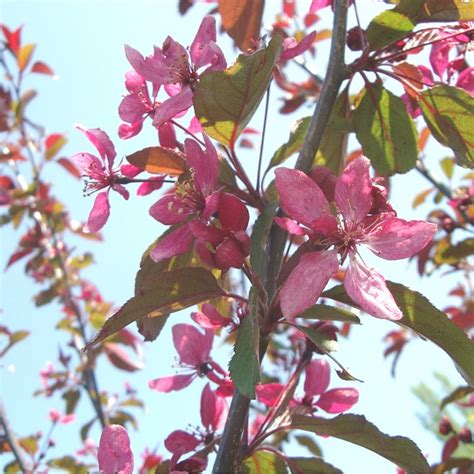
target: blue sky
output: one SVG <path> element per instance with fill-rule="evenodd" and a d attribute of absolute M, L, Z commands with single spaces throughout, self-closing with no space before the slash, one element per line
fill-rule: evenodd
<path fill-rule="evenodd" d="M 74 123 L 104 128 L 114 140 L 120 157 L 156 142 L 154 131 L 149 124 L 138 137 L 129 141 L 120 141 L 115 133 L 119 124 L 117 108 L 124 93 L 123 75 L 129 68 L 123 52 L 125 42 L 143 53 L 150 53 L 154 44 L 160 45 L 168 34 L 185 45 L 190 44 L 202 16 L 211 6 L 203 4 L 196 7 L 184 18 L 177 15 L 177 1 L 88 1 L 32 1 L 4 0 L 0 6 L 2 22 L 12 28 L 24 25 L 23 42 L 37 42 L 36 57 L 49 63 L 58 75 L 58 80 L 37 76 L 30 79 L 28 85 L 38 89 L 39 95 L 30 111 L 32 117 L 53 132 L 64 133 L 69 137 L 66 154 L 92 149 L 88 141 L 72 127 Z M 382 358 L 384 346 L 381 339 L 394 325 L 362 315 L 363 325 L 353 330 L 350 341 L 341 343 L 339 358 L 357 376 L 366 382 L 358 386 L 361 401 L 353 411 L 364 414 L 383 431 L 392 435 L 405 434 L 415 440 L 423 452 L 433 453 L 429 460 L 436 461 L 440 448 L 432 436 L 424 431 L 416 417 L 421 406 L 411 393 L 411 388 L 421 381 L 430 381 L 433 371 L 445 372 L 456 385 L 463 382 L 447 356 L 428 342 L 416 341 L 408 346 L 400 361 L 396 380 L 390 377 L 390 363 Z M 53 326 L 58 319 L 58 308 L 53 304 L 37 310 L 32 304 L 32 296 L 38 289 L 25 278 L 20 263 L 2 275 L 2 302 L 4 324 L 13 329 L 31 328 L 32 335 L 9 354 L 3 365 L 15 364 L 15 372 L 2 371 L 2 397 L 14 428 L 21 436 L 47 427 L 47 410 L 54 407 L 62 408 L 62 401 L 57 399 L 32 398 L 32 392 L 39 387 L 38 373 L 47 360 L 55 361 L 60 340 Z M 96 265 L 87 270 L 87 277 L 97 285 L 106 299 L 119 306 L 132 295 L 135 275 L 142 252 L 163 230 L 148 214 L 148 209 L 157 197 L 138 198 L 134 196 L 127 203 L 116 194 L 112 198 L 112 215 L 103 233 L 105 242 L 74 241 L 79 251 L 91 250 L 95 255 Z M 121 393 L 124 381 L 129 381 L 146 401 L 147 412 L 138 414 L 139 431 L 130 433 L 137 459 L 145 446 L 161 446 L 160 453 L 166 454 L 162 441 L 172 430 L 198 423 L 199 396 L 204 382 L 195 383 L 192 389 L 169 395 L 153 393 L 145 386 L 149 379 L 173 373 L 174 354 L 168 325 L 157 342 L 145 345 L 145 371 L 129 375 L 99 363 L 99 383 L 109 391 Z M 395 473 L 395 466 L 372 453 L 336 440 L 318 438 L 327 460 L 347 473 Z M 418 280 L 407 262 L 375 262 L 386 278 L 406 284 L 429 296 L 438 307 L 446 306 L 446 281 Z M 63 200 L 75 218 L 85 220 L 93 201 L 82 197 L 82 185 L 58 168 L 47 173 L 47 179 L 54 182 L 55 193 Z M 400 215 L 407 218 L 424 217 L 411 211 L 410 203 L 417 191 L 429 187 L 415 176 L 411 176 L 398 191 L 396 185 L 393 198 Z M 296 116 L 284 119 L 271 112 L 265 151 L 268 157 L 285 140 Z M 51 454 L 71 451 L 79 447 L 78 427 L 78 422 L 57 429 L 58 447 Z M 2 267 L 15 245 L 18 234 L 2 228 Z M 244 165 L 255 171 L 256 150 L 244 154 Z M 88 401 L 81 401 L 79 416 L 85 423 L 90 415 Z M 235 54 L 226 37 L 221 37 L 229 64 Z M 173 316 L 173 322 L 190 322 L 188 311 Z M 273 87 L 274 113 L 282 93 Z M 217 358 L 225 367 L 229 353 L 221 350 Z M 280 1 L 267 1 L 267 12 L 280 7 Z M 257 129 L 261 126 L 263 116 L 258 113 L 253 124 Z M 333 387 L 347 384 L 333 375 Z M 293 454 L 310 455 L 295 446 Z M 306 116 L 312 112 L 309 108 L 300 113 Z M 324 58 L 325 54 L 321 49 L 317 58 Z M 98 430 L 91 434 L 98 440 Z"/>

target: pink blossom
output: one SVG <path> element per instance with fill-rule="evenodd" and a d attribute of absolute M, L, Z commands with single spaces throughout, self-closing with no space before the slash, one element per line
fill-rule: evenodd
<path fill-rule="evenodd" d="M 74 414 L 70 414 L 64 415 L 56 409 L 53 409 L 49 411 L 49 416 L 50 420 L 54 423 L 64 424 L 68 424 L 74 421 L 75 420 L 75 416 Z"/>
<path fill-rule="evenodd" d="M 213 330 L 205 329 L 204 334 L 192 325 L 184 324 L 176 324 L 172 329 L 174 345 L 178 353 L 180 365 L 190 370 L 188 373 L 171 376 L 161 377 L 148 382 L 150 388 L 159 392 L 169 392 L 175 390 L 180 390 L 188 386 L 197 377 L 205 377 L 219 384 L 225 381 L 227 374 L 217 363 L 213 361 L 210 355 L 213 342 L 214 334 Z"/>
<path fill-rule="evenodd" d="M 204 303 L 199 311 L 195 312 L 191 314 L 191 318 L 204 329 L 220 329 L 228 325 L 232 324 L 232 319 L 228 318 L 222 316 L 218 310 L 212 304 L 208 303 Z"/>
<path fill-rule="evenodd" d="M 92 233 L 98 232 L 105 224 L 110 214 L 109 194 L 110 188 L 122 195 L 125 199 L 129 199 L 129 193 L 120 182 L 120 178 L 118 170 L 113 169 L 116 152 L 113 143 L 105 132 L 98 128 L 92 129 L 87 129 L 79 125 L 76 127 L 82 131 L 95 147 L 100 155 L 100 160 L 97 156 L 84 152 L 73 155 L 71 159 L 75 166 L 80 170 L 81 174 L 89 179 L 85 181 L 85 193 L 92 194 L 103 189 L 107 190 L 98 193 L 87 221 L 88 231 Z"/>
<path fill-rule="evenodd" d="M 92 439 L 91 438 L 87 438 L 83 443 L 83 448 L 79 449 L 76 451 L 76 455 L 81 456 L 85 456 L 90 455 L 97 456 L 97 446 L 96 442 Z"/>
<path fill-rule="evenodd" d="M 199 428 L 193 432 L 189 432 L 181 430 L 177 430 L 171 433 L 165 440 L 165 445 L 168 450 L 173 453 L 173 460 L 176 462 L 181 455 L 194 450 L 201 445 L 209 445 L 214 439 L 216 432 L 224 426 L 227 417 L 228 409 L 227 402 L 214 391 L 212 391 L 209 384 L 206 384 L 201 395 L 201 405 L 200 412 L 203 429 Z"/>
<path fill-rule="evenodd" d="M 105 474 L 132 474 L 134 465 L 133 456 L 130 446 L 130 440 L 126 429 L 120 425 L 108 425 L 103 429 L 99 444 L 98 455 L 99 469 Z"/>
<path fill-rule="evenodd" d="M 331 0 L 312 0 L 312 2 L 310 6 L 309 13 L 315 13 L 324 8 L 328 6 L 332 6 L 333 1 Z"/>
<path fill-rule="evenodd" d="M 127 45 L 125 47 L 126 56 L 135 71 L 146 80 L 152 82 L 155 88 L 163 86 L 170 97 L 155 108 L 153 125 L 157 127 L 184 111 L 192 106 L 193 88 L 201 73 L 225 69 L 226 63 L 223 53 L 216 43 L 216 27 L 214 17 L 208 15 L 203 20 L 189 49 L 189 53 L 185 48 L 170 37 L 166 38 L 161 48 L 155 46 L 153 55 L 143 57 L 139 52 Z M 205 68 L 204 72 L 198 72 L 201 68 Z"/>
<path fill-rule="evenodd" d="M 316 36 L 316 32 L 314 31 L 307 35 L 298 43 L 295 38 L 291 37 L 285 39 L 283 43 L 283 50 L 280 56 L 279 61 L 286 61 L 302 54 L 308 50 L 312 45 L 314 41 Z"/>
<path fill-rule="evenodd" d="M 353 388 L 341 388 L 328 390 L 330 379 L 330 367 L 325 359 L 315 359 L 310 363 L 306 369 L 306 376 L 304 386 L 304 395 L 300 396 L 295 396 L 290 403 L 290 407 L 300 413 L 302 408 L 307 413 L 311 414 L 318 409 L 322 409 L 328 413 L 334 414 L 344 412 L 350 409 L 358 400 L 359 395 L 357 390 Z M 257 396 L 259 401 L 269 406 L 273 406 L 276 403 L 281 392 L 285 386 L 276 382 L 257 386 Z"/>
<path fill-rule="evenodd" d="M 276 171 L 276 186 L 280 195 L 281 205 L 286 214 L 303 225 L 298 225 L 289 218 L 276 218 L 277 223 L 283 228 L 294 234 L 305 234 L 318 245 L 324 245 L 328 250 L 305 253 L 289 276 L 281 289 L 280 302 L 283 315 L 291 319 L 310 307 L 319 297 L 330 279 L 339 269 L 338 255 L 342 263 L 349 256 L 349 265 L 344 277 L 344 285 L 349 296 L 366 312 L 376 317 L 397 320 L 403 316 L 387 287 L 383 276 L 374 269 L 367 266 L 358 254 L 356 246 L 363 244 L 380 257 L 388 260 L 408 258 L 423 249 L 431 239 L 436 229 L 436 225 L 421 221 L 408 221 L 395 217 L 395 213 L 381 195 L 379 187 L 375 186 L 369 175 L 370 161 L 361 156 L 349 164 L 335 184 L 334 195 L 336 215 L 332 213 L 327 197 L 313 179 L 300 171 L 282 168 Z"/>

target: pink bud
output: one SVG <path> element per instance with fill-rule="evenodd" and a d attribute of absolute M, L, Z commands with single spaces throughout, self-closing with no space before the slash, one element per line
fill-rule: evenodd
<path fill-rule="evenodd" d="M 130 448 L 130 442 L 128 434 L 125 428 L 120 425 L 109 425 L 104 428 L 100 440 L 98 455 L 99 468 L 105 474 L 132 474 L 133 470 L 133 454 Z"/>

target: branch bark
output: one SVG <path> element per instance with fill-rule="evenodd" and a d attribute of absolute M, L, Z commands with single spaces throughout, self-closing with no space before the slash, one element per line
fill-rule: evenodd
<path fill-rule="evenodd" d="M 322 87 L 320 96 L 310 123 L 306 137 L 295 167 L 303 172 L 309 172 L 320 144 L 335 101 L 342 82 L 348 77 L 348 71 L 344 62 L 344 55 L 347 15 L 347 0 L 335 0 L 332 40 L 327 74 Z M 250 400 L 236 390 L 232 400 L 228 419 L 220 443 L 215 463 L 213 469 L 213 473 L 237 472 L 240 459 L 242 433 L 249 410 Z M 287 235 L 281 228 L 273 223 L 266 250 L 267 262 L 264 283 L 270 301 L 274 297 L 276 290 L 276 279 L 281 267 Z M 261 330 L 260 361 L 264 357 L 268 343 L 269 334 Z"/>

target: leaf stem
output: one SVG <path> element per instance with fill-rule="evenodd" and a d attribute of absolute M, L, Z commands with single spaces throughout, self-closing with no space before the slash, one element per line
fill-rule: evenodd
<path fill-rule="evenodd" d="M 261 170 L 263 157 L 264 145 L 266 133 L 266 128 L 268 119 L 269 103 L 270 95 L 271 81 L 267 88 L 265 104 L 264 119 L 262 132 L 262 136 L 260 145 L 258 165 L 257 176 L 256 189 L 259 194 L 262 191 L 261 186 Z"/>

